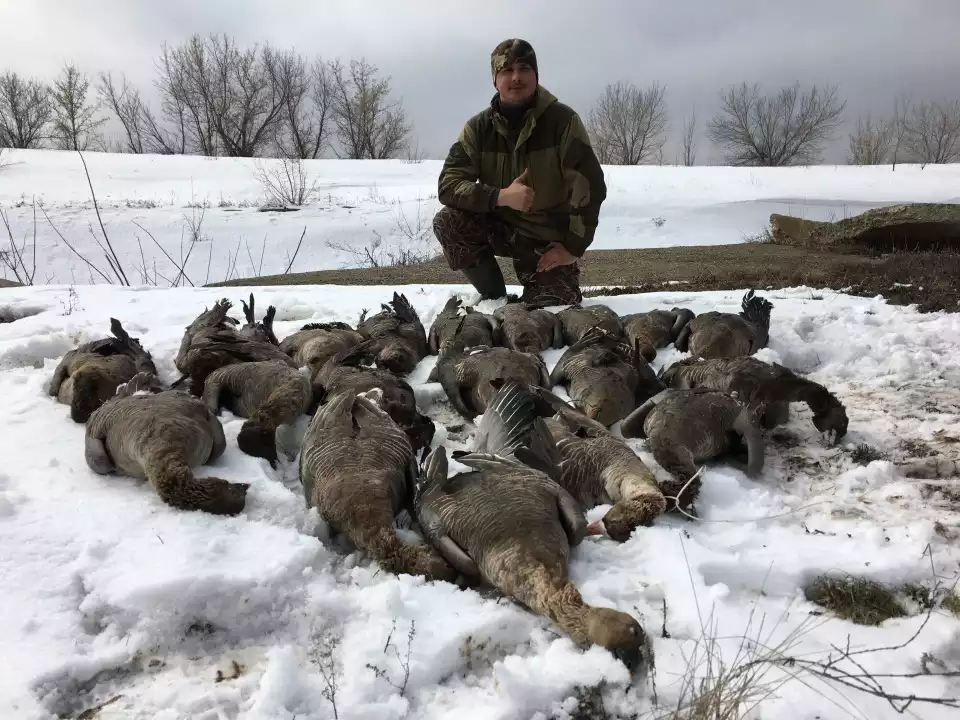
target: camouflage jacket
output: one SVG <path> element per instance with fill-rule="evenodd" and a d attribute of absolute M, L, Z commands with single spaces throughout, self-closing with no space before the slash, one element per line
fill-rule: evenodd
<path fill-rule="evenodd" d="M 521 236 L 531 238 L 538 246 L 559 241 L 575 256 L 581 256 L 593 240 L 601 205 L 606 196 L 606 186 L 602 169 L 593 151 L 586 129 L 577 113 L 540 85 L 533 107 L 525 114 L 521 128 L 515 139 L 505 119 L 498 111 L 497 95 L 490 106 L 468 120 L 448 153 L 439 177 L 438 195 L 440 204 L 470 212 L 494 212 Z M 508 186 L 528 167 L 526 182 L 535 192 L 532 209 L 525 213 L 495 204 L 499 190 Z"/>

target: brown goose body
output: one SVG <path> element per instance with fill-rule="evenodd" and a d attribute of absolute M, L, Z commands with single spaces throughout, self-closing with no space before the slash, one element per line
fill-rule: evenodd
<path fill-rule="evenodd" d="M 800 376 L 784 366 L 776 363 L 768 363 L 752 357 L 704 359 L 688 358 L 677 362 L 662 371 L 661 376 L 668 386 L 679 389 L 709 388 L 733 394 L 744 403 L 761 405 L 760 418 L 762 426 L 768 429 L 784 423 L 789 419 L 789 403 L 805 401 L 813 413 L 813 423 L 819 431 L 829 433 L 837 440 L 847 433 L 848 419 L 844 406 L 835 395 L 822 385 Z"/>
<path fill-rule="evenodd" d="M 55 370 L 48 391 L 58 402 L 70 406 L 71 419 L 78 423 L 85 423 L 93 412 L 116 393 L 118 386 L 125 384 L 140 371 L 156 374 L 157 370 L 150 354 L 143 348 L 138 339 L 130 336 L 117 319 L 111 317 L 111 331 L 114 336 L 85 343 L 66 353 Z"/>
<path fill-rule="evenodd" d="M 458 353 L 454 350 L 449 356 L 443 351 L 428 380 L 440 382 L 450 403 L 467 421 L 483 414 L 491 397 L 497 391 L 490 381 L 497 380 L 515 380 L 531 385 L 548 386 L 549 378 L 544 360 L 537 354 L 518 351 L 503 347 L 475 347 Z"/>
<path fill-rule="evenodd" d="M 379 405 L 407 435 L 415 452 L 431 445 L 436 428 L 432 419 L 420 412 L 412 386 L 404 379 L 386 370 L 357 366 L 351 363 L 357 359 L 348 351 L 329 360 L 313 378 L 314 397 L 332 397 L 345 391 L 358 394 L 374 390 L 380 391 Z"/>
<path fill-rule="evenodd" d="M 660 486 L 671 508 L 675 505 L 678 495 L 703 462 L 726 455 L 737 447 L 736 437 L 741 437 L 747 448 L 748 460 L 745 470 L 750 477 L 757 477 L 762 470 L 764 459 L 764 446 L 756 410 L 724 392 L 702 388 L 687 390 L 668 388 L 641 405 L 621 423 L 621 433 L 624 438 L 647 438 L 649 448 L 658 464 L 673 477 L 675 481 Z M 694 501 L 699 491 L 698 479 L 683 494 L 679 501 L 680 507 L 685 507 Z"/>
<path fill-rule="evenodd" d="M 625 442 L 614 435 L 601 424 L 591 419 L 550 392 L 534 388 L 535 392 L 552 414 L 546 422 L 560 455 L 560 483 L 585 509 L 604 504 L 612 505 L 602 519 L 588 527 L 588 533 L 596 534 L 604 530 L 614 540 L 624 542 L 637 527 L 649 525 L 666 511 L 667 503 L 652 472 Z"/>
<path fill-rule="evenodd" d="M 363 341 L 363 336 L 344 322 L 333 322 L 331 323 L 313 323 L 305 325 L 298 331 L 284 338 L 279 345 L 280 349 L 292 358 L 298 367 L 309 366 L 313 378 L 328 360 L 337 355 L 353 349 Z"/>
<path fill-rule="evenodd" d="M 485 346 L 498 346 L 502 341 L 499 324 L 493 316 L 477 311 L 472 306 L 462 306 L 462 298 L 455 296 L 450 298 L 432 323 L 428 337 L 428 349 L 431 355 L 437 355 L 443 345 L 456 340 L 462 347 Z"/>
<path fill-rule="evenodd" d="M 406 544 L 397 535 L 392 521 L 402 508 L 409 508 L 417 471 L 413 450 L 405 433 L 378 405 L 379 390 L 362 395 L 347 391 L 339 392 L 316 412 L 304 437 L 300 457 L 299 474 L 308 507 L 315 507 L 335 532 L 343 533 L 356 547 L 365 551 L 387 571 L 425 576 L 429 579 L 454 580 L 457 572 L 427 543 Z"/>
<path fill-rule="evenodd" d="M 428 353 L 426 331 L 416 311 L 405 296 L 395 292 L 389 304 L 383 304 L 381 312 L 367 318 L 364 310 L 357 325 L 357 330 L 365 341 L 358 347 L 362 347 L 364 356 L 367 360 L 398 375 L 409 374 Z"/>
<path fill-rule="evenodd" d="M 533 611 L 550 619 L 582 647 L 598 644 L 609 649 L 632 670 L 642 661 L 645 636 L 638 622 L 624 612 L 587 605 L 567 574 L 570 548 L 582 542 L 587 524 L 579 503 L 536 464 L 556 474 L 556 450 L 531 397 L 518 382 L 505 382 L 480 421 L 475 451 L 454 457 L 471 469 L 448 478 L 447 450 L 441 445 L 426 458 L 415 501 L 415 511 L 426 536 L 463 575 L 480 578 Z"/>
<path fill-rule="evenodd" d="M 770 318 L 773 305 L 763 297 L 755 296 L 751 289 L 743 296 L 740 314 L 712 311 L 698 315 L 684 326 L 675 342 L 675 347 L 682 352 L 689 351 L 693 357 L 708 358 L 725 358 L 751 355 L 768 345 Z"/>
<path fill-rule="evenodd" d="M 691 310 L 680 308 L 674 308 L 669 311 L 658 309 L 642 313 L 635 313 L 623 316 L 621 320 L 624 333 L 630 345 L 638 348 L 642 357 L 650 363 L 656 358 L 657 350 L 663 348 L 676 341 L 683 329 L 695 316 Z"/>
<path fill-rule="evenodd" d="M 203 396 L 204 403 L 215 414 L 225 407 L 238 416 L 246 419 L 237 437 L 238 446 L 244 452 L 252 456 L 265 458 L 274 466 L 277 460 L 275 433 L 278 427 L 295 423 L 298 417 L 307 412 L 313 401 L 313 388 L 309 377 L 302 371 L 275 360 L 226 365 L 212 372 L 206 379 Z"/>
<path fill-rule="evenodd" d="M 611 336 L 619 339 L 624 335 L 620 317 L 617 313 L 607 306 L 598 304 L 583 306 L 574 305 L 558 312 L 557 316 L 562 324 L 564 344 L 571 345 L 577 342 L 592 328 L 598 327 Z"/>
<path fill-rule="evenodd" d="M 589 418 L 609 427 L 634 410 L 638 405 L 665 387 L 644 359 L 638 356 L 634 348 L 598 329 L 590 331 L 565 351 L 550 374 L 550 386 L 564 386 L 575 405 Z"/>
<path fill-rule="evenodd" d="M 181 510 L 200 510 L 215 514 L 232 515 L 244 509 L 248 485 L 212 477 L 196 478 L 192 469 L 218 459 L 225 452 L 226 444 L 221 423 L 201 400 L 179 390 L 162 390 L 155 376 L 149 373 L 139 373 L 91 415 L 85 430 L 85 459 L 88 466 L 98 474 L 114 473 L 148 481 L 166 504 Z"/>
<path fill-rule="evenodd" d="M 552 348 L 558 349 L 563 347 L 563 327 L 557 315 L 541 308 L 529 309 L 520 301 L 508 303 L 496 309 L 493 314 L 501 329 L 503 345 L 511 349 L 531 353 L 535 353 Z"/>
<path fill-rule="evenodd" d="M 189 377 L 189 391 L 196 396 L 202 396 L 206 377 L 216 369 L 235 363 L 275 360 L 282 362 L 293 368 L 297 367 L 296 362 L 276 345 L 268 341 L 243 337 L 235 326 L 237 321 L 227 317 L 227 312 L 232 305 L 228 299 L 221 299 L 212 308 L 200 314 L 186 329 L 174 361 L 175 366 L 184 376 L 175 386 Z"/>

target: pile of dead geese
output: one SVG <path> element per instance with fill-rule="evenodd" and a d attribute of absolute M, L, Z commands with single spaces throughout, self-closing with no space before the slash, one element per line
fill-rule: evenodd
<path fill-rule="evenodd" d="M 622 542 L 669 511 L 687 514 L 698 493 L 701 464 L 722 458 L 757 478 L 764 465 L 764 431 L 787 421 L 790 402 L 806 402 L 816 428 L 838 440 L 848 430 L 845 408 L 830 391 L 782 366 L 750 357 L 768 343 L 772 303 L 749 290 L 738 313 L 661 309 L 621 316 L 602 304 L 568 307 L 556 313 L 510 301 L 488 315 L 452 296 L 427 331 L 406 296 L 396 294 L 373 316 L 364 311 L 355 326 L 340 321 L 308 324 L 280 341 L 273 332 L 274 306 L 257 321 L 253 295 L 243 304 L 245 325 L 228 315 L 232 302 L 223 298 L 187 326 L 174 362 L 182 377 L 165 388 L 149 352 L 113 318 L 110 335 L 67 352 L 56 370 L 48 392 L 69 407 L 72 420 L 85 424 L 85 459 L 92 471 L 146 479 L 165 503 L 177 508 L 231 516 L 244 510 L 248 485 L 194 474 L 193 470 L 220 457 L 228 448 L 218 415 L 224 408 L 245 419 L 236 441 L 241 452 L 278 463 L 276 432 L 306 414 L 312 417 L 299 449 L 299 474 L 307 505 L 386 570 L 465 585 L 485 583 L 555 623 L 581 646 L 605 646 L 632 669 L 642 658 L 646 637 L 639 623 L 625 612 L 587 605 L 567 575 L 569 552 L 591 533 Z M 407 377 L 428 354 L 438 356 L 428 381 L 439 383 L 451 406 L 472 428 L 471 451 L 453 450 L 450 457 L 466 470 L 451 474 L 446 446 L 434 442 L 436 423 L 420 409 Z M 417 523 L 422 540 L 412 544 L 397 537 L 394 519 L 405 509 Z M 669 480 L 661 483 L 624 439 L 640 437 Z M 669 344 L 690 355 L 656 373 L 648 363 Z M 600 520 L 588 525 L 584 512 L 602 503 L 612 506 Z M 549 374 L 541 351 L 567 348 Z M 572 403 L 552 392 L 563 386 Z"/>

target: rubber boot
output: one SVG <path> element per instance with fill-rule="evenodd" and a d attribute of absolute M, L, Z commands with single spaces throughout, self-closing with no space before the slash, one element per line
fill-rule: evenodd
<path fill-rule="evenodd" d="M 481 295 L 481 300 L 503 298 L 506 294 L 505 281 L 499 265 L 493 255 L 484 258 L 472 266 L 463 268 L 462 271 L 468 280 Z"/>

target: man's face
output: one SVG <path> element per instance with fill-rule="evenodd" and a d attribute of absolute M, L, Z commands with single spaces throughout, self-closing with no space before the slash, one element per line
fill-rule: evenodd
<path fill-rule="evenodd" d="M 526 63 L 519 61 L 506 66 L 497 73 L 495 80 L 496 88 L 502 101 L 509 104 L 520 104 L 531 98 L 537 88 L 537 80 L 536 75 L 532 67 Z"/>

